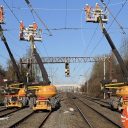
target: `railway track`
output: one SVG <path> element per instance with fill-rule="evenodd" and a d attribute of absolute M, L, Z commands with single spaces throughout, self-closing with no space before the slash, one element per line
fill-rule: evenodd
<path fill-rule="evenodd" d="M 51 110 L 50 112 L 45 112 L 47 113 L 41 112 L 32 112 L 28 115 L 23 118 L 10 126 L 8 127 L 11 128 L 24 128 L 22 127 L 27 128 L 42 128 L 48 118 L 51 114 Z"/>
<path fill-rule="evenodd" d="M 6 108 L 2 108 L 1 107 L 0 112 L 5 111 L 8 109 Z"/>
<path fill-rule="evenodd" d="M 95 128 L 93 126 L 85 115 L 81 110 L 78 105 L 74 102 L 73 102 L 75 105 L 80 114 L 84 120 L 87 125 L 86 128 Z"/>
<path fill-rule="evenodd" d="M 7 116 L 11 114 L 20 110 L 22 109 L 20 108 L 14 108 L 8 109 L 6 108 L 0 111 L 0 118 Z"/>
<path fill-rule="evenodd" d="M 86 98 L 88 100 L 93 102 L 102 106 L 110 109 L 111 108 L 110 104 L 106 101 L 102 101 L 101 99 L 88 96 L 82 96 L 81 98 L 85 99 Z"/>
<path fill-rule="evenodd" d="M 113 121 L 108 117 L 99 112 L 90 106 L 86 103 L 84 102 L 80 99 L 76 97 L 75 99 L 72 99 L 74 103 L 74 104 L 77 108 L 80 113 L 84 119 L 88 124 L 88 127 L 91 128 L 109 128 L 107 127 L 116 128 L 121 128 L 121 126 Z"/>

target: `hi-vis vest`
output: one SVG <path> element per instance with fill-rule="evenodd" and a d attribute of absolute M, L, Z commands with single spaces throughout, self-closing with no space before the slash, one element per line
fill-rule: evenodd
<path fill-rule="evenodd" d="M 126 107 L 125 107 L 122 113 L 121 117 L 121 121 L 123 125 L 123 128 L 128 128 L 128 106 Z"/>

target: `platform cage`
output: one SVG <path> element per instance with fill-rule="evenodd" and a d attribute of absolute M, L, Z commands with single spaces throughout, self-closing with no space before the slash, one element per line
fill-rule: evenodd
<path fill-rule="evenodd" d="M 34 29 L 33 25 L 29 25 L 29 27 L 27 28 L 25 28 L 21 30 L 20 29 L 19 38 L 21 41 L 30 41 L 31 34 L 34 38 L 34 41 L 38 41 L 42 42 L 42 29 Z"/>
<path fill-rule="evenodd" d="M 4 18 L 4 8 L 1 4 L 0 7 L 0 24 L 4 24 L 5 23 Z"/>
<path fill-rule="evenodd" d="M 99 7 L 98 8 L 94 7 L 96 8 L 87 7 L 87 6 L 90 6 L 86 4 L 85 9 L 84 9 L 86 13 L 86 22 L 88 22 L 99 23 L 98 18 L 99 17 L 101 17 L 103 23 L 107 23 L 108 21 L 108 11 L 107 10 L 103 11 L 104 10 Z M 90 9 L 88 10 L 87 8 L 88 8 Z"/>

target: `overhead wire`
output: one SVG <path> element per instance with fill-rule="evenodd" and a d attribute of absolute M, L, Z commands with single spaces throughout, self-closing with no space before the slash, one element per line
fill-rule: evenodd
<path fill-rule="evenodd" d="M 7 7 L 13 15 L 17 21 L 19 24 L 20 22 L 20 21 L 13 11 L 9 6 L 5 0 L 3 0 L 3 1 Z"/>
<path fill-rule="evenodd" d="M 101 42 L 104 36 L 103 34 L 102 36 L 95 47 L 92 51 L 93 53 L 100 42 Z M 108 31 L 110 29 L 114 21 L 115 20 L 113 20 L 107 29 Z M 117 17 L 122 10 L 123 8 L 121 6 L 121 9 L 117 12 L 116 17 Z M 127 0 L 125 1 L 125 5 L 126 3 Z M 124 7 L 124 3 L 123 6 Z M 110 3 L 110 2 L 109 1 L 109 3 Z M 108 6 L 108 5 L 107 4 L 107 6 Z"/>
<path fill-rule="evenodd" d="M 97 44 L 94 49 L 92 50 L 92 54 L 95 50 L 97 46 L 99 45 L 100 42 L 102 41 L 102 39 L 103 39 L 104 35 L 103 34 L 99 41 L 97 42 Z M 117 13 L 116 15 L 115 18 L 117 17 L 122 10 L 123 8 L 121 7 L 121 9 Z M 108 31 L 112 25 L 114 21 L 114 18 L 113 20 L 107 29 Z M 127 0 L 125 1 L 125 5 Z M 124 4 L 123 4 L 123 7 L 124 7 Z M 109 0 L 110 1 L 110 0 Z M 110 3 L 110 2 L 109 3 Z M 108 5 L 107 5 L 108 6 Z"/>
<path fill-rule="evenodd" d="M 12 10 L 13 12 L 13 7 L 14 5 L 13 0 L 12 1 Z"/>
<path fill-rule="evenodd" d="M 122 6 L 116 15 L 115 17 L 108 7 L 104 1 L 105 0 L 100 0 L 102 3 L 106 8 L 109 12 L 113 18 L 113 20 L 110 26 L 112 25 L 114 21 L 117 23 L 121 30 L 122 30 L 123 34 L 127 34 L 126 33 L 124 30 L 122 25 L 118 22 L 117 17 L 120 13 L 125 5 L 126 5 L 127 1 L 128 0 L 125 0 L 124 4 Z"/>
<path fill-rule="evenodd" d="M 65 29 L 67 26 L 67 0 L 66 1 L 66 5 L 64 6 L 66 6 L 65 19 Z"/>
<path fill-rule="evenodd" d="M 97 47 L 98 45 L 99 47 L 99 44 L 102 40 L 104 36 L 103 34 L 102 36 L 98 42 L 97 44 L 92 51 L 92 54 L 94 52 Z M 107 32 L 109 30 L 114 22 L 114 18 L 113 20 L 107 29 Z M 122 10 L 123 8 L 121 6 L 121 8 L 117 13 L 115 17 L 116 18 Z M 126 0 L 123 5 L 124 8 L 125 3 L 126 5 L 127 0 Z M 108 5 L 107 4 L 107 6 L 108 6 Z M 123 29 L 124 29 L 124 28 L 123 27 Z"/>
<path fill-rule="evenodd" d="M 126 0 L 119 11 L 118 12 L 111 23 L 107 30 L 109 30 L 115 20 L 119 14 L 122 10 L 127 1 L 128 0 Z M 91 53 L 92 54 L 95 50 L 97 47 L 98 45 L 99 47 L 99 44 L 102 40 L 104 36 L 104 34 L 97 43 L 95 47 L 93 49 Z M 124 35 L 125 33 L 124 29 L 123 31 L 124 28 L 118 23 L 118 25 L 120 26 L 120 30 L 121 28 L 123 32 Z M 110 0 L 109 0 L 109 4 L 110 2 Z M 117 19 L 116 22 L 118 22 Z M 101 0 L 101 1 L 102 1 L 103 0 Z"/>
<path fill-rule="evenodd" d="M 14 37 L 13 39 L 13 35 L 10 33 L 8 33 L 8 39 L 9 37 L 11 41 L 12 40 L 11 44 L 12 43 L 15 45 L 10 45 L 13 46 L 14 49 L 16 48 L 20 50 L 21 50 L 21 47 L 19 47 L 18 48 L 17 43 L 14 44 L 13 42 L 17 42 L 17 41 Z M 20 54 L 19 56 L 15 51 L 15 50 L 12 50 L 16 57 L 17 56 L 19 58 L 20 58 Z M 23 48 L 24 50 L 24 47 Z M 17 51 L 18 51 L 18 50 L 17 49 Z"/>
<path fill-rule="evenodd" d="M 33 8 L 30 2 L 28 1 L 30 0 L 25 0 L 25 1 L 27 4 L 33 17 L 33 18 L 35 22 L 35 18 L 33 12 L 34 12 L 37 17 L 40 21 L 45 27 L 45 28 L 49 33 L 50 37 L 52 35 L 48 27 L 40 17 L 38 14 Z M 48 57 L 48 53 L 44 45 L 45 44 L 43 44 L 46 54 Z M 37 49 L 39 53 L 41 53 L 38 48 Z"/>
<path fill-rule="evenodd" d="M 48 27 L 45 23 L 40 17 L 33 7 L 32 6 L 29 0 L 25 0 L 25 1 L 27 5 L 33 14 L 34 12 L 35 14 L 40 21 L 46 29 L 48 32 L 50 37 L 51 35 L 52 37 L 52 34 Z"/>
<path fill-rule="evenodd" d="M 119 14 L 122 10 L 124 6 L 125 5 L 127 0 L 126 0 L 122 7 L 118 12 L 111 23 L 107 30 L 109 30 L 113 23 L 115 19 Z M 97 43 L 96 46 L 95 46 L 90 54 L 94 54 L 93 53 L 97 47 L 98 47 L 104 36 L 104 34 Z M 122 30 L 122 28 L 124 27 L 120 26 Z M 110 0 L 108 2 L 109 5 L 110 1 Z M 122 32 L 125 34 L 125 31 Z M 118 24 L 119 26 L 119 23 Z"/>
<path fill-rule="evenodd" d="M 98 24 L 94 31 L 88 43 L 86 49 L 84 50 L 84 53 L 83 53 L 85 55 L 85 54 L 88 51 L 89 47 L 90 46 L 95 35 L 96 35 L 96 31 L 98 30 Z M 79 64 L 74 68 L 73 73 L 76 70 L 76 67 L 78 67 Z M 81 25 L 82 25 L 82 16 L 81 16 Z M 86 63 L 85 64 L 86 64 Z M 78 70 L 78 69 L 77 69 Z"/>
<path fill-rule="evenodd" d="M 37 10 L 50 11 L 66 11 L 65 7 L 64 9 L 57 9 L 59 8 L 55 9 L 53 9 L 49 8 L 51 9 L 47 8 L 34 8 L 33 6 L 33 9 Z M 28 10 L 28 8 L 18 7 L 12 7 L 15 9 L 24 10 Z M 81 9 L 69 9 L 68 7 L 67 11 L 81 11 Z"/>
<path fill-rule="evenodd" d="M 63 29 L 59 29 L 61 30 L 65 29 L 65 28 L 61 28 Z M 53 29 L 56 30 L 56 29 L 57 28 Z M 66 28 L 66 29 L 67 29 L 68 28 Z M 71 29 L 72 29 L 72 28 L 71 27 Z M 75 29 L 74 28 L 74 30 L 75 30 Z M 91 39 L 90 38 L 90 40 L 91 40 Z"/>
<path fill-rule="evenodd" d="M 14 10 L 11 10 L 11 9 L 7 3 L 3 0 L 4 1 L 6 5 L 13 14 L 19 23 L 20 23 L 19 19 L 17 18 L 13 11 Z M 32 15 L 35 22 L 35 18 L 32 12 L 32 9 L 31 11 Z M 13 9 L 13 0 L 12 1 L 12 7 Z M 15 54 L 18 56 L 20 55 Z M 7 30 L 8 29 L 4 30 L 7 31 Z M 46 52 L 46 54 L 47 54 L 47 53 Z"/>
<path fill-rule="evenodd" d="M 86 51 L 86 53 L 93 39 L 96 34 L 96 32 L 98 29 L 98 24 L 96 28 L 94 31 L 94 32 L 91 37 L 87 46 Z M 102 36 L 96 45 L 93 49 L 91 53 L 92 55 L 93 53 L 97 47 L 98 45 L 99 47 L 99 41 L 100 43 L 103 38 L 103 36 Z M 109 0 L 107 4 L 108 6 L 110 4 L 110 0 Z M 76 70 L 74 67 L 74 72 Z M 82 70 L 83 65 L 81 68 Z M 84 52 L 84 54 L 85 54 L 85 53 Z M 85 64 L 86 64 L 86 63 L 85 62 Z M 80 69 L 79 68 L 79 70 L 80 70 Z"/>

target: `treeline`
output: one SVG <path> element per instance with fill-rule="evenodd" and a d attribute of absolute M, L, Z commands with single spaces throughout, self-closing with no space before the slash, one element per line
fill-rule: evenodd
<path fill-rule="evenodd" d="M 7 79 L 9 81 L 14 81 L 12 82 L 17 81 L 17 78 L 16 73 L 13 66 L 12 62 L 10 59 L 7 61 L 6 68 L 2 67 L 1 63 L 0 66 L 0 83 L 4 82 L 3 81 L 3 79 Z M 28 71 L 30 75 L 29 76 L 29 80 L 30 82 L 34 80 L 34 72 L 31 71 L 33 67 L 30 66 L 30 63 L 26 64 L 22 64 L 21 66 L 20 60 L 20 59 L 16 61 L 18 62 L 16 62 L 18 67 L 20 71 L 20 73 L 22 77 L 24 82 L 28 81 L 27 80 L 26 76 L 27 74 Z M 23 60 L 27 59 L 25 58 L 30 58 L 31 53 L 30 49 L 28 49 L 26 55 L 21 58 Z"/>
<path fill-rule="evenodd" d="M 91 71 L 90 79 L 87 81 L 86 81 L 84 85 L 82 85 L 81 91 L 82 91 L 89 94 L 89 95 L 96 96 L 101 96 L 102 98 L 103 94 L 101 90 L 101 81 L 103 81 L 104 79 L 104 62 L 95 62 L 93 66 L 92 73 Z M 113 53 L 109 53 L 111 54 L 106 56 L 110 56 L 109 62 L 107 59 L 105 62 L 105 79 L 107 81 L 111 81 L 113 80 L 119 82 L 123 81 L 124 78 L 119 64 L 118 63 L 116 58 L 114 54 Z M 122 44 L 123 44 L 120 50 L 119 51 L 124 61 L 127 68 L 128 70 L 128 39 L 124 38 Z M 105 56 L 100 56 L 103 57 Z"/>
<path fill-rule="evenodd" d="M 7 79 L 9 81 L 17 81 L 16 73 L 13 67 L 11 60 L 8 60 L 6 69 L 2 67 L 1 63 L 0 66 L 0 83 L 2 83 L 4 79 Z M 24 78 L 25 80 L 26 78 L 25 79 L 26 75 L 27 67 L 23 65 L 22 68 L 22 70 L 20 70 L 20 71 L 22 75 Z M 20 62 L 20 59 L 17 63 L 19 68 L 20 69 L 21 69 Z"/>

